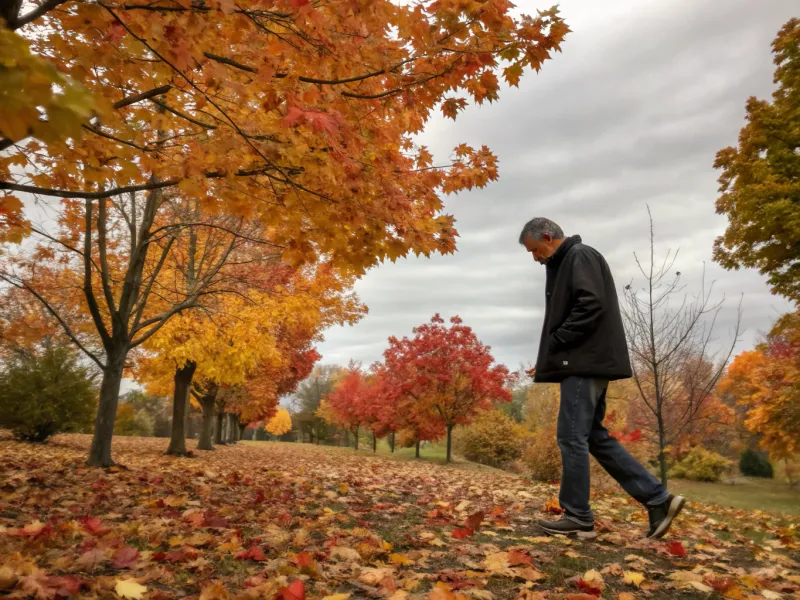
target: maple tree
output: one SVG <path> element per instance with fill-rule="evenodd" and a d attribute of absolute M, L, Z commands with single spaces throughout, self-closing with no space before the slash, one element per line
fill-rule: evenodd
<path fill-rule="evenodd" d="M 800 114 L 796 108 L 800 103 L 800 19 L 792 18 L 782 27 L 772 44 L 775 65 L 774 82 L 776 86 L 771 101 L 749 97 L 746 106 L 747 124 L 741 129 L 737 146 L 724 148 L 717 153 L 714 167 L 723 171 L 719 178 L 720 195 L 716 203 L 717 212 L 728 217 L 728 228 L 714 243 L 714 259 L 727 269 L 746 267 L 756 268 L 767 277 L 774 292 L 800 303 L 800 154 Z"/>
<path fill-rule="evenodd" d="M 800 312 L 796 311 L 780 318 L 764 341 L 756 349 L 742 352 L 734 358 L 719 385 L 721 393 L 728 393 L 739 403 L 747 409 L 745 424 L 748 429 L 759 436 L 761 445 L 776 459 L 792 459 L 800 450 L 800 377 Z"/>
<path fill-rule="evenodd" d="M 361 370 L 359 365 L 351 365 L 324 400 L 320 408 L 321 414 L 332 422 L 349 430 L 355 437 L 355 449 L 358 450 L 359 444 L 359 429 L 370 417 L 369 394 L 370 396 L 369 384 L 365 375 Z"/>
<path fill-rule="evenodd" d="M 178 315 L 145 344 L 145 351 L 151 353 L 142 361 L 141 376 L 157 377 L 174 374 L 173 433 L 168 454 L 185 454 L 184 412 L 190 389 L 202 408 L 204 417 L 200 449 L 211 449 L 212 429 L 217 408 L 234 415 L 240 435 L 248 422 L 267 419 L 277 403 L 278 397 L 291 391 L 292 385 L 307 375 L 319 355 L 309 345 L 320 338 L 320 331 L 333 324 L 352 323 L 361 316 L 363 308 L 350 291 L 352 280 L 339 276 L 326 265 L 298 270 L 274 262 L 258 269 L 257 286 L 250 282 L 239 267 L 236 271 L 238 294 L 224 296 L 204 310 Z M 241 388 L 229 401 L 221 402 L 218 391 L 223 386 L 237 386 Z"/>
<path fill-rule="evenodd" d="M 269 420 L 265 426 L 265 430 L 275 436 L 280 436 L 291 431 L 292 427 L 291 417 L 288 411 L 284 408 L 280 408 L 273 417 Z"/>
<path fill-rule="evenodd" d="M 456 424 L 468 424 L 479 412 L 491 409 L 495 402 L 507 402 L 511 400 L 511 393 L 507 387 L 509 380 L 509 372 L 505 366 L 495 364 L 489 347 L 482 344 L 473 331 L 458 316 L 451 317 L 449 327 L 437 313 L 430 322 L 414 328 L 412 338 L 389 338 L 389 347 L 384 354 L 386 369 L 401 378 L 403 393 L 426 406 L 428 411 L 445 429 L 447 440 L 447 462 L 451 461 L 452 431 Z"/>
<path fill-rule="evenodd" d="M 656 261 L 653 220 L 648 206 L 650 226 L 650 246 L 648 260 L 643 261 L 633 254 L 645 284 L 637 290 L 633 282 L 625 286 L 622 310 L 634 378 L 646 419 L 640 419 L 640 425 L 648 425 L 656 436 L 659 449 L 659 467 L 661 480 L 666 486 L 668 475 L 667 448 L 709 413 L 712 402 L 724 410 L 724 406 L 716 402 L 715 389 L 731 357 L 738 338 L 741 319 L 740 303 L 731 343 L 716 354 L 710 350 L 716 318 L 723 306 L 723 300 L 712 302 L 713 284 L 707 288 L 702 280 L 699 294 L 690 301 L 680 297 L 683 290 L 680 271 L 673 271 L 678 254 L 668 251 L 663 261 Z"/>
<path fill-rule="evenodd" d="M 431 153 L 413 142 L 439 104 L 450 117 L 464 103 L 450 94 L 465 93 L 478 103 L 498 98 L 499 82 L 494 72 L 504 64 L 506 80 L 515 85 L 524 67 L 538 69 L 569 31 L 554 8 L 533 17 L 511 17 L 511 4 L 501 0 L 471 4 L 441 1 L 418 7 L 385 1 L 334 6 L 291 1 L 266 8 L 257 3 L 197 5 L 48 2 L 21 16 L 19 2 L 5 16 L 15 45 L 24 37 L 33 57 L 45 58 L 60 72 L 82 82 L 93 98 L 94 116 L 55 140 L 32 126 L 28 101 L 3 106 L 4 116 L 19 119 L 26 129 L 3 130 L 0 181 L 7 238 L 18 239 L 24 232 L 73 256 L 64 270 L 85 299 L 65 298 L 61 289 L 46 285 L 32 269 L 3 270 L 4 281 L 25 289 L 45 304 L 75 342 L 104 369 L 91 464 L 111 465 L 110 441 L 117 396 L 127 354 L 176 314 L 195 307 L 199 298 L 218 292 L 227 245 L 215 246 L 221 260 L 202 263 L 207 270 L 179 283 L 168 301 L 154 303 L 151 289 L 164 281 L 161 264 L 191 245 L 191 230 L 213 228 L 233 246 L 246 240 L 253 220 L 266 224 L 260 243 L 268 244 L 294 267 L 324 259 L 356 276 L 382 259 L 454 250 L 453 217 L 443 214 L 440 194 L 486 184 L 497 177 L 496 159 L 488 149 L 460 145 L 443 169 L 433 163 Z M 59 212 L 69 232 L 54 234 L 23 221 L 14 192 L 62 199 Z M 94 349 L 84 344 L 57 306 L 82 306 L 93 322 Z M 49 98 L 30 97 L 47 123 Z M 208 214 L 219 214 L 225 225 L 208 221 Z M 14 64 L 13 71 L 32 72 L 24 63 Z"/>

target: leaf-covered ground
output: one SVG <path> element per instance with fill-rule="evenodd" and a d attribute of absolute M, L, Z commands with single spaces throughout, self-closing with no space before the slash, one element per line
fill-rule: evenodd
<path fill-rule="evenodd" d="M 540 536 L 533 521 L 555 507 L 555 488 L 495 470 L 466 465 L 446 466 L 352 453 L 348 450 L 296 444 L 241 444 L 183 459 L 162 456 L 167 440 L 119 437 L 114 443 L 114 457 L 122 466 L 104 470 L 84 467 L 88 436 L 59 436 L 46 446 L 31 446 L 0 438 L 0 597 L 51 600 L 65 597 L 164 600 L 172 598 L 288 600 L 366 598 L 500 599 L 687 598 L 800 598 L 800 519 L 789 520 L 771 515 L 690 504 L 667 540 L 642 540 L 645 513 L 624 496 L 608 495 L 595 500 L 601 534 L 592 541 L 574 541 Z"/>

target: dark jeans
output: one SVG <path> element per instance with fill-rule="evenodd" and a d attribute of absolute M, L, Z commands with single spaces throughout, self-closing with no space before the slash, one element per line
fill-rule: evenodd
<path fill-rule="evenodd" d="M 570 377 L 561 382 L 560 390 L 561 394 L 557 428 L 557 438 L 562 457 L 562 475 L 559 499 L 566 516 L 579 524 L 590 525 L 595 521 L 589 504 L 590 488 L 590 453 L 613 478 L 624 488 L 627 493 L 645 506 L 653 506 L 665 502 L 668 494 L 664 486 L 635 459 L 608 431 L 603 425 L 606 408 L 607 381 L 580 377 Z"/>

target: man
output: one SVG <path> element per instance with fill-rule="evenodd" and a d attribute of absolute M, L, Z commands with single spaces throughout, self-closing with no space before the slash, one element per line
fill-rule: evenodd
<path fill-rule="evenodd" d="M 559 499 L 564 515 L 559 521 L 538 521 L 538 525 L 547 533 L 591 537 L 594 529 L 594 517 L 590 507 L 590 453 L 629 494 L 648 509 L 650 527 L 646 537 L 659 538 L 665 534 L 685 503 L 685 498 L 673 495 L 611 436 L 603 425 L 606 407 L 606 392 L 609 381 L 632 377 L 632 372 L 614 282 L 608 265 L 600 253 L 583 243 L 578 235 L 566 238 L 558 224 L 544 218 L 534 218 L 524 226 L 519 239 L 536 262 L 546 266 L 546 308 L 534 378 L 536 382 L 560 382 L 560 406 L 557 425 L 557 439 L 562 458 L 562 475 Z"/>

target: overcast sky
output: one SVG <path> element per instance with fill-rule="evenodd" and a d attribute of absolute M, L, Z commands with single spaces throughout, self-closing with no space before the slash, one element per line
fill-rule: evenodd
<path fill-rule="evenodd" d="M 435 119 L 420 140 L 442 161 L 458 143 L 486 144 L 499 156 L 500 180 L 486 188 L 447 199 L 447 212 L 455 215 L 460 238 L 456 255 L 391 262 L 369 272 L 355 287 L 370 313 L 355 326 L 330 329 L 320 349 L 325 363 L 345 363 L 352 358 L 367 364 L 380 359 L 389 335 L 406 335 L 437 312 L 447 317 L 458 313 L 493 350 L 495 358 L 513 368 L 535 359 L 544 306 L 544 268 L 534 263 L 516 241 L 524 222 L 535 216 L 547 216 L 603 253 L 611 266 L 619 290 L 637 274 L 632 254 L 648 252 L 647 203 L 655 218 L 657 254 L 680 248 L 677 267 L 692 293 L 698 289 L 704 261 L 708 278 L 729 298 L 718 328 L 720 341 L 730 340 L 739 295 L 743 294 L 743 322 L 745 331 L 739 348 L 750 347 L 790 305 L 770 294 L 763 278 L 755 271 L 726 272 L 711 262 L 712 241 L 725 228 L 725 219 L 714 214 L 718 174 L 712 167 L 716 150 L 735 143 L 744 121 L 744 103 L 750 95 L 765 97 L 771 93 L 773 68 L 770 44 L 781 25 L 799 12 L 796 0 L 562 0 L 561 10 L 572 30 L 558 55 L 537 74 L 526 73 L 517 89 L 504 90 L 498 104 L 470 108 L 455 122 Z M 531 13 L 548 3 L 519 0 L 520 11 Z"/>

